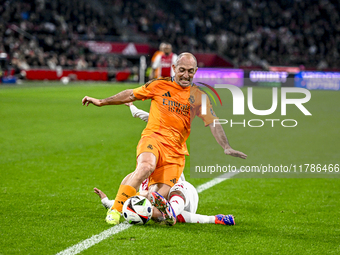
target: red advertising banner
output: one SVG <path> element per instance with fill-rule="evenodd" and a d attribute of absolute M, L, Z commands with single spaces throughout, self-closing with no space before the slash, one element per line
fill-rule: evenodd
<path fill-rule="evenodd" d="M 299 67 L 279 66 L 270 66 L 269 69 L 270 71 L 277 72 L 283 72 L 292 73 L 294 74 L 300 72 L 300 68 Z"/>
<path fill-rule="evenodd" d="M 79 43 L 84 46 L 88 48 L 91 52 L 100 54 L 109 53 L 113 53 L 127 55 L 132 55 L 149 54 L 150 48 L 151 47 L 147 44 L 129 43 L 113 42 L 109 42 L 89 41 L 80 41 Z"/>
<path fill-rule="evenodd" d="M 26 73 L 26 78 L 29 80 L 59 80 L 63 77 L 67 77 L 71 75 L 74 75 L 75 80 L 84 80 L 103 81 L 107 81 L 108 79 L 108 74 L 107 70 L 99 71 L 88 71 L 84 70 L 80 71 L 76 70 L 63 70 L 61 74 L 58 75 L 57 71 L 53 70 L 35 69 L 37 70 L 27 70 Z"/>

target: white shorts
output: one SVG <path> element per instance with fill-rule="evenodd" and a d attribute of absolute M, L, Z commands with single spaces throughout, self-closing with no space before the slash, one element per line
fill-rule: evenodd
<path fill-rule="evenodd" d="M 184 210 L 192 213 L 196 213 L 197 208 L 199 199 L 198 194 L 196 189 L 193 185 L 186 181 L 179 181 L 170 189 L 168 199 L 169 200 L 173 191 L 180 191 L 184 196 L 185 201 L 185 205 Z"/>

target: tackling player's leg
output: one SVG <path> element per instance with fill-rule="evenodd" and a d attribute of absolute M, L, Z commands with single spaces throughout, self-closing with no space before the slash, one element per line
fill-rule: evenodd
<path fill-rule="evenodd" d="M 126 200 L 130 197 L 136 195 L 138 188 L 144 180 L 150 176 L 150 175 L 155 169 L 157 161 L 156 162 L 156 157 L 153 153 L 149 152 L 143 152 L 138 156 L 137 161 L 137 167 L 135 171 L 127 176 L 122 182 L 117 193 L 113 206 L 108 210 L 106 220 L 107 223 L 115 225 L 119 223 L 123 205 Z"/>
<path fill-rule="evenodd" d="M 233 215 L 225 215 L 221 214 L 213 216 L 203 215 L 192 213 L 187 211 L 183 211 L 182 214 L 177 216 L 177 218 L 178 222 L 183 223 L 192 223 L 211 224 L 231 225 L 235 225 L 235 221 Z"/>
<path fill-rule="evenodd" d="M 173 209 L 169 202 L 161 195 L 157 192 L 152 192 L 151 195 L 151 202 L 153 206 L 159 210 L 162 214 L 165 220 L 166 224 L 170 225 L 171 226 L 175 224 L 176 222 L 176 214 L 175 214 Z"/>
<path fill-rule="evenodd" d="M 100 198 L 103 206 L 107 209 L 111 208 L 113 205 L 115 201 L 116 200 L 109 200 L 109 199 L 104 192 L 103 192 L 97 188 L 94 188 L 94 193 L 96 193 Z M 163 213 L 158 210 L 154 209 L 156 208 L 154 206 L 153 209 L 152 219 L 157 222 L 162 222 L 166 220 Z M 148 195 L 148 191 L 140 191 L 139 195 L 146 197 L 150 200 L 150 196 Z"/>
<path fill-rule="evenodd" d="M 206 223 L 228 225 L 235 225 L 235 221 L 233 215 L 223 215 L 221 214 L 213 216 L 204 215 L 196 214 L 199 199 L 197 191 L 195 187 L 188 182 L 184 181 L 180 181 L 174 185 L 171 189 L 169 195 L 170 199 L 170 203 L 174 209 L 177 214 L 177 221 L 184 223 L 184 222 L 189 223 Z M 184 210 L 182 210 L 181 202 L 184 201 Z"/>

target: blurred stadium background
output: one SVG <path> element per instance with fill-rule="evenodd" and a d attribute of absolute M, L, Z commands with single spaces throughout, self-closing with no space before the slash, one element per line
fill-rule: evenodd
<path fill-rule="evenodd" d="M 291 0 L 267 1 L 263 0 L 251 1 L 227 0 L 208 1 L 176 0 L 167 1 L 141 0 L 137 1 L 107 0 L 0 0 L 0 42 L 1 74 L 3 83 L 12 83 L 24 80 L 59 80 L 63 77 L 67 77 L 71 80 L 132 81 L 139 81 L 141 56 L 145 56 L 149 67 L 151 57 L 163 40 L 173 45 L 173 52 L 178 54 L 184 51 L 192 52 L 197 56 L 200 67 L 212 67 L 239 68 L 245 70 L 245 78 L 249 77 L 249 71 L 281 71 L 293 74 L 306 70 L 333 71 L 340 71 L 340 60 L 339 56 L 340 44 L 340 1 L 332 0 L 297 1 Z"/>
<path fill-rule="evenodd" d="M 306 107 L 314 116 L 305 116 L 295 107 L 289 108 L 289 118 L 298 118 L 299 124 L 294 130 L 281 127 L 273 129 L 267 125 L 260 129 L 245 127 L 225 128 L 232 146 L 248 154 L 246 165 L 258 165 L 268 161 L 278 164 L 288 163 L 339 164 L 340 95 L 338 90 L 340 86 L 340 2 L 335 0 L 253 0 L 214 0 L 210 1 L 178 0 L 161 1 L 145 0 L 0 0 L 0 223 L 0 254 L 55 254 L 109 228 L 104 219 L 106 214 L 97 196 L 93 194 L 93 187 L 101 188 L 112 199 L 120 182 L 135 166 L 135 149 L 145 123 L 131 117 L 129 109 L 124 106 L 98 108 L 81 106 L 81 98 L 87 95 L 104 98 L 128 88 L 134 88 L 148 79 L 151 58 L 163 40 L 171 43 L 176 54 L 186 51 L 193 52 L 197 58 L 202 78 L 222 77 L 228 83 L 234 82 L 239 87 L 256 86 L 256 107 L 267 110 L 271 104 L 271 87 L 290 86 L 304 87 L 311 90 L 312 98 Z M 165 228 L 151 222 L 144 226 L 133 226 L 80 253 L 93 254 L 148 254 L 156 248 L 158 253 L 185 254 L 340 254 L 340 191 L 339 178 L 245 178 L 241 179 L 233 178 L 201 193 L 198 214 L 233 213 L 238 224 L 231 228 L 209 224 L 177 224 L 172 228 Z M 184 171 L 187 179 L 196 187 L 207 182 L 207 178 L 190 178 L 190 167 L 187 163 Z M 135 102 L 139 108 L 148 111 L 151 102 Z M 227 162 L 237 165 L 241 162 L 228 156 Z M 278 111 L 271 117 L 282 118 Z M 244 119 L 255 117 L 246 112 Z M 203 150 L 202 159 L 208 154 Z"/>

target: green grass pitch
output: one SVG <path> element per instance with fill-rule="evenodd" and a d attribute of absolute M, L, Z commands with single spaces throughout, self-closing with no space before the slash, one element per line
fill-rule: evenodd
<path fill-rule="evenodd" d="M 109 228 L 104 220 L 106 213 L 97 196 L 93 192 L 93 187 L 99 187 L 113 199 L 122 178 L 134 169 L 136 146 L 145 123 L 132 117 L 127 106 L 83 107 L 80 100 L 86 95 L 101 98 L 105 98 L 125 89 L 138 86 L 133 84 L 75 83 L 64 85 L 57 83 L 29 83 L 28 85 L 12 86 L 0 86 L 0 254 L 55 254 Z M 231 227 L 218 225 L 178 224 L 172 227 L 160 226 L 151 222 L 144 226 L 134 226 L 113 236 L 80 253 L 83 254 L 231 254 L 340 254 L 340 179 L 294 178 L 234 178 L 225 181 L 201 193 L 198 213 L 212 215 L 220 213 L 233 214 L 237 224 Z M 339 163 L 340 93 L 328 91 L 312 91 L 312 98 L 307 107 L 315 117 L 306 119 L 305 129 L 297 129 L 293 141 L 297 141 L 294 147 L 303 150 L 307 159 L 315 158 L 315 162 Z M 256 130 L 224 127 L 232 145 L 248 154 L 247 164 L 259 164 L 261 152 L 271 154 L 274 163 L 289 162 L 289 158 L 296 159 L 292 152 L 292 143 L 263 129 Z M 191 179 L 188 164 L 185 169 L 186 178 L 195 186 L 205 183 L 210 179 Z M 138 107 L 148 111 L 151 102 L 135 102 Z M 268 89 L 259 89 L 257 93 L 268 96 Z M 281 150 L 272 152 L 275 145 Z"/>

